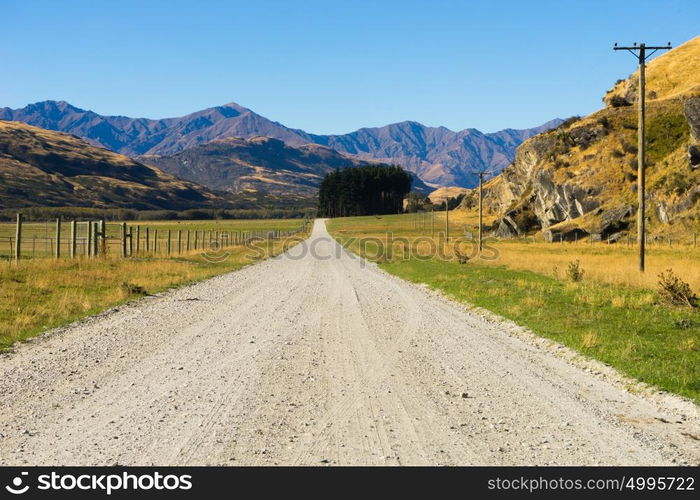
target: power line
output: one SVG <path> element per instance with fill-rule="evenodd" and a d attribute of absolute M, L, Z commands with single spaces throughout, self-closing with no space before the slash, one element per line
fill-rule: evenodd
<path fill-rule="evenodd" d="M 643 43 L 639 45 L 635 42 L 633 46 L 621 47 L 616 42 L 613 48 L 616 51 L 621 50 L 625 50 L 633 54 L 638 60 L 640 76 L 639 92 L 638 137 L 638 211 L 637 222 L 638 228 L 639 262 L 639 268 L 640 272 L 645 272 L 645 159 L 645 115 L 646 111 L 645 80 L 645 69 L 647 59 L 660 50 L 668 50 L 672 48 L 670 42 L 665 46 L 647 46 Z"/>

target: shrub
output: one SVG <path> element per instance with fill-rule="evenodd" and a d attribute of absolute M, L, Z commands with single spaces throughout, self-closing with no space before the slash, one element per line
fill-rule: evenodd
<path fill-rule="evenodd" d="M 623 107 L 632 105 L 628 100 L 623 97 L 619 95 L 614 95 L 609 99 L 610 105 L 614 108 Z"/>
<path fill-rule="evenodd" d="M 680 279 L 670 268 L 659 274 L 659 295 L 662 301 L 671 305 L 693 307 L 697 307 L 698 298 L 692 290 L 689 284 Z"/>
<path fill-rule="evenodd" d="M 147 292 L 145 288 L 139 285 L 134 284 L 126 282 L 122 282 L 121 287 L 122 291 L 128 296 L 143 295 L 147 295 Z"/>
<path fill-rule="evenodd" d="M 564 129 L 581 120 L 581 116 L 577 115 L 574 115 L 564 120 L 557 128 L 560 129 Z"/>
<path fill-rule="evenodd" d="M 581 268 L 579 260 L 569 262 L 567 269 L 566 274 L 569 280 L 573 282 L 580 282 L 583 278 L 585 271 Z"/>
<path fill-rule="evenodd" d="M 620 158 L 624 157 L 624 153 L 622 151 L 615 149 L 611 151 L 611 156 L 615 158 Z"/>
<path fill-rule="evenodd" d="M 625 142 L 625 143 L 622 144 L 622 148 L 625 153 L 633 154 L 637 155 L 638 150 L 637 146 Z"/>

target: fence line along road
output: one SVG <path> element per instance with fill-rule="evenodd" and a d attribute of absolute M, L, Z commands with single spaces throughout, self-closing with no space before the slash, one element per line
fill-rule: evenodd
<path fill-rule="evenodd" d="M 108 223 L 103 220 L 76 220 L 64 221 L 59 218 L 51 221 L 35 222 L 26 222 L 18 212 L 14 227 L 8 236 L 0 235 L 0 257 L 16 261 L 26 258 L 66 258 L 73 259 L 81 257 L 95 258 L 100 256 L 115 255 L 125 258 L 135 256 L 178 255 L 195 250 L 217 249 L 234 246 L 244 245 L 253 240 L 281 239 L 303 232 L 308 226 L 309 220 L 305 219 L 298 227 L 285 231 L 278 229 L 264 229 L 245 231 L 206 229 L 166 229 L 159 232 L 157 225 L 121 223 Z"/>

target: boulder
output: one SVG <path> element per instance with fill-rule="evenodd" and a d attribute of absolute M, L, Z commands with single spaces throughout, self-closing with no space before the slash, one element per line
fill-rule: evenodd
<path fill-rule="evenodd" d="M 693 170 L 700 167 L 700 145 L 688 145 L 688 159 L 690 168 Z"/>
<path fill-rule="evenodd" d="M 695 142 L 700 144 L 700 95 L 686 99 L 684 107 L 684 113 L 689 125 L 691 138 Z"/>
<path fill-rule="evenodd" d="M 633 207 L 629 205 L 622 206 L 600 211 L 599 217 L 600 223 L 598 231 L 602 239 L 606 239 L 612 235 L 628 228 L 630 223 L 627 219 L 633 215 L 634 211 Z"/>
<path fill-rule="evenodd" d="M 568 228 L 560 230 L 554 229 L 549 229 L 542 232 L 543 236 L 546 242 L 558 242 L 563 241 L 572 242 L 582 240 L 589 237 L 589 233 L 583 229 L 576 227 L 572 228 Z"/>
<path fill-rule="evenodd" d="M 574 144 L 584 149 L 588 148 L 592 144 L 599 140 L 607 134 L 607 129 L 603 126 L 599 124 L 594 125 L 589 125 L 572 128 L 569 132 Z"/>

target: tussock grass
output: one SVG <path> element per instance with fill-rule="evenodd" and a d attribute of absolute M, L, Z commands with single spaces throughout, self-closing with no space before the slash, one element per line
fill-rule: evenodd
<path fill-rule="evenodd" d="M 647 271 L 643 274 L 639 273 L 637 266 L 637 249 L 623 244 L 609 245 L 605 243 L 526 243 L 514 241 L 504 241 L 491 244 L 499 251 L 499 257 L 492 261 L 479 261 L 484 265 L 504 266 L 515 269 L 528 270 L 558 278 L 572 261 L 578 261 L 580 266 L 585 272 L 582 280 L 651 289 L 657 289 L 658 275 L 668 269 L 673 269 L 696 290 L 700 289 L 700 245 L 697 249 L 690 245 L 680 245 L 670 248 L 660 243 L 650 245 L 647 258 Z"/>

